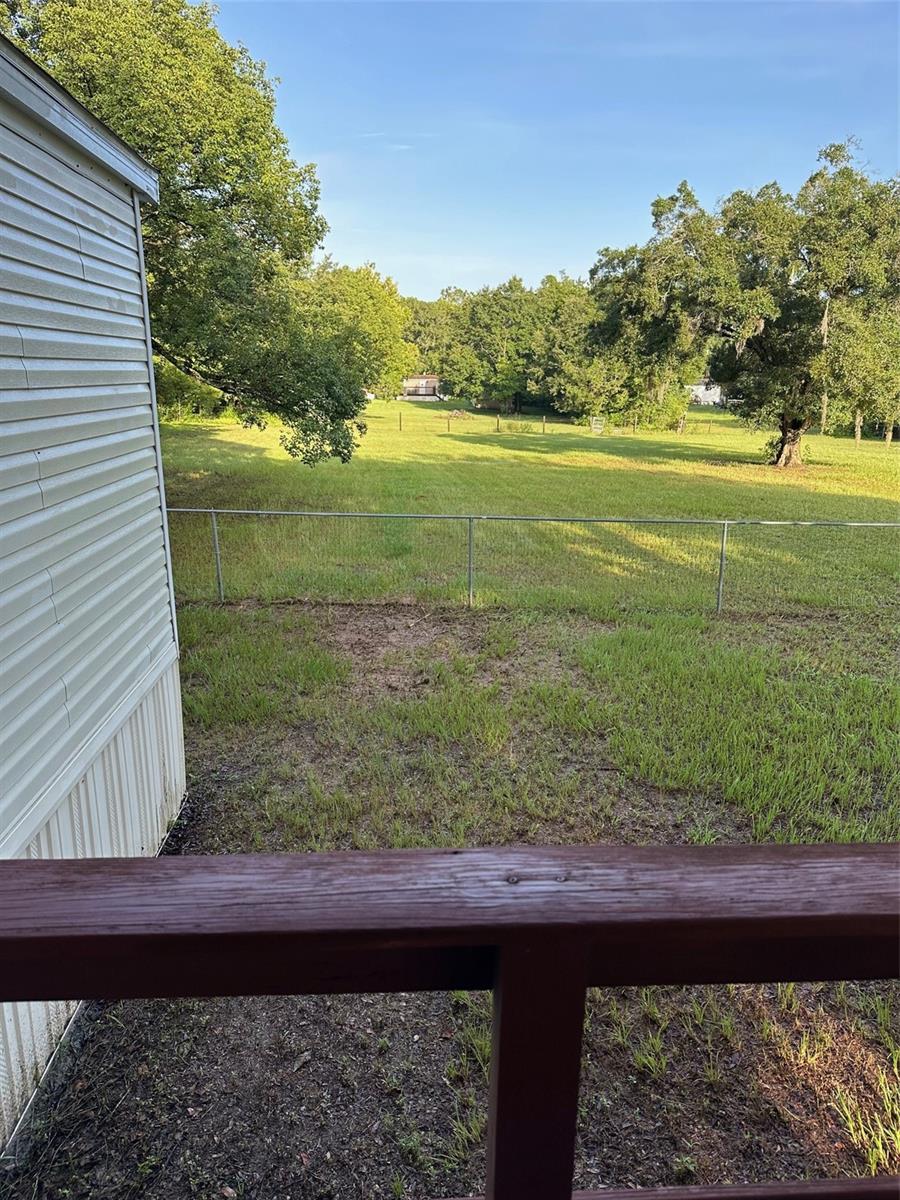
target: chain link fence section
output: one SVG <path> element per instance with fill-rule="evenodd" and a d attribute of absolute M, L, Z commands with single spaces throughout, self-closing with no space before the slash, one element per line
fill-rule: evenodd
<path fill-rule="evenodd" d="M 900 522 L 820 522 L 698 518 L 588 518 L 437 514 L 389 514 L 169 508 L 176 593 L 181 600 L 303 599 L 342 602 L 416 602 L 581 611 L 600 616 L 628 610 L 697 612 L 800 613 L 839 609 L 871 610 L 897 600 Z"/>
<path fill-rule="evenodd" d="M 775 613 L 802 615 L 818 611 L 871 611 L 900 601 L 900 524 L 736 522 L 729 524 L 726 581 L 726 610 L 745 615 Z"/>
<path fill-rule="evenodd" d="M 476 594 L 479 604 L 579 610 L 599 615 L 630 609 L 673 609 L 688 611 L 708 609 L 715 596 L 719 557 L 720 534 L 718 524 L 666 522 L 639 524 L 625 521 L 481 518 L 475 521 Z"/>
<path fill-rule="evenodd" d="M 208 566 L 175 567 L 176 594 L 183 599 L 255 600 L 266 601 L 301 599 L 346 602 L 386 601 L 403 602 L 465 603 L 468 596 L 467 565 L 468 522 L 465 517 L 401 517 L 396 515 L 205 510 L 206 531 L 200 538 L 193 522 L 189 535 L 174 535 L 173 556 L 205 561 Z M 195 519 L 198 510 L 169 509 L 173 513 Z"/>

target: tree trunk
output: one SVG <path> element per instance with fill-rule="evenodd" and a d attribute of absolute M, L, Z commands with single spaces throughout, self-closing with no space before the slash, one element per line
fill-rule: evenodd
<path fill-rule="evenodd" d="M 780 437 L 773 465 L 780 468 L 795 467 L 802 466 L 802 459 L 800 445 L 803 432 L 802 426 L 796 423 L 784 421 L 781 426 Z"/>
<path fill-rule="evenodd" d="M 894 423 L 893 419 L 889 419 L 886 423 L 885 428 L 885 443 L 888 445 L 892 444 Z"/>
<path fill-rule="evenodd" d="M 822 395 L 820 415 L 820 432 L 825 435 L 828 412 L 828 394 L 826 390 Z"/>
<path fill-rule="evenodd" d="M 861 445 L 862 435 L 863 416 L 861 410 L 857 408 L 855 412 L 854 434 L 855 442 L 858 449 Z"/>

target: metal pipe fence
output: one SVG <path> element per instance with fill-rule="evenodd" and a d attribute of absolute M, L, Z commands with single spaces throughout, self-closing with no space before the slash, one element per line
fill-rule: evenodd
<path fill-rule="evenodd" d="M 851 595 L 873 604 L 891 598 L 889 590 L 896 579 L 900 542 L 848 548 L 816 538 L 798 541 L 795 531 L 900 531 L 900 522 L 690 517 L 577 517 L 538 515 L 344 512 L 171 507 L 169 514 L 208 518 L 215 594 L 219 601 L 229 598 L 389 599 L 428 598 L 503 603 L 529 595 L 539 607 L 548 602 L 574 608 L 604 592 L 602 580 L 618 579 L 624 588 L 649 593 L 648 606 L 725 610 L 727 581 L 740 563 L 745 588 L 760 593 L 762 582 L 790 608 L 843 607 Z M 177 537 L 173 533 L 175 576 L 187 579 L 180 593 L 187 598 L 201 598 L 196 537 Z M 262 518 L 268 525 L 268 533 L 230 532 L 224 539 L 221 520 Z M 312 523 L 320 532 L 303 540 L 272 528 L 286 521 Z M 445 533 L 455 527 L 465 533 L 455 568 L 455 543 Z M 759 543 L 736 535 L 757 529 L 767 536 Z M 425 536 L 397 536 L 396 529 L 425 530 Z M 347 527 L 361 521 L 366 534 L 354 537 Z M 774 532 L 795 534 L 790 544 L 778 542 Z M 823 583 L 830 572 L 834 577 L 831 594 Z M 541 531 L 562 533 L 551 542 Z M 226 588 L 229 557 L 234 561 Z M 662 529 L 672 532 L 663 540 L 658 535 Z M 381 524 L 380 539 L 371 523 Z"/>

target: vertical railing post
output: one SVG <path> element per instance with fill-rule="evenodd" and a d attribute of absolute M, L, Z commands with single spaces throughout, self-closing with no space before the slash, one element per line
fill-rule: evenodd
<path fill-rule="evenodd" d="M 212 542 L 214 555 L 217 591 L 219 602 L 225 602 L 224 590 L 218 529 L 216 510 L 210 510 Z"/>
<path fill-rule="evenodd" d="M 500 948 L 494 985 L 494 1012 L 487 1145 L 486 1200 L 521 1200 L 526 1196 L 549 1200 L 571 1200 L 586 988 L 585 949 L 571 946 L 556 934 L 538 942 Z"/>
<path fill-rule="evenodd" d="M 725 576 L 727 543 L 729 522 L 725 519 L 722 523 L 717 590 L 716 613 L 718 614 L 722 612 L 724 597 L 724 584 Z"/>
<path fill-rule="evenodd" d="M 468 606 L 471 608 L 474 604 L 474 518 L 470 516 L 467 520 L 467 573 L 468 595 Z"/>

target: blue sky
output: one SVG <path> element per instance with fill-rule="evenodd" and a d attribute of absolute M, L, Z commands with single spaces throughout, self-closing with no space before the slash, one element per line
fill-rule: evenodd
<path fill-rule="evenodd" d="M 241 41 L 279 77 L 278 116 L 297 160 L 317 162 L 329 234 L 325 248 L 340 262 L 372 261 L 407 293 L 432 298 L 447 284 L 473 288 L 519 274 L 530 284 L 553 270 L 585 275 L 599 247 L 646 239 L 650 201 L 686 178 L 708 204 L 737 187 L 755 187 L 773 178 L 792 189 L 812 170 L 818 147 L 852 133 L 861 139 L 865 158 L 873 171 L 886 176 L 898 170 L 898 7 L 896 3 L 740 0 L 505 3 L 468 2 L 322 3 L 222 0 L 217 24 L 228 41 Z"/>

